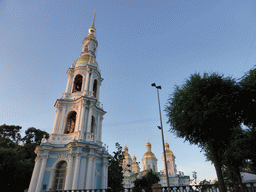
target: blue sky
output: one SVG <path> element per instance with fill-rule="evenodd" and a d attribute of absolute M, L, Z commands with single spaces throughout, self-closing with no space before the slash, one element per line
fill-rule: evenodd
<path fill-rule="evenodd" d="M 99 44 L 97 51 L 97 60 L 104 79 L 101 88 L 100 100 L 103 104 L 107 113 L 104 117 L 103 126 L 103 142 L 109 146 L 109 153 L 115 150 L 114 142 L 119 142 L 123 147 L 126 139 L 131 156 L 136 151 L 137 160 L 141 161 L 142 157 L 146 150 L 147 136 L 151 142 L 153 151 L 158 159 L 158 168 L 163 170 L 161 136 L 161 132 L 156 128 L 159 124 L 159 118 L 156 89 L 151 87 L 152 82 L 162 86 L 160 93 L 162 111 L 175 85 L 182 85 L 189 76 L 196 72 L 217 72 L 237 79 L 254 66 L 256 59 L 256 45 L 255 41 L 256 31 L 256 2 L 252 0 L 195 0 L 123 1 L 119 0 L 107 1 L 100 0 L 92 1 L 73 0 L 51 1 L 13 1 L 0 0 L 0 124 L 11 124 L 23 126 L 23 132 L 30 127 L 34 127 L 51 132 L 55 116 L 54 102 L 65 92 L 67 80 L 67 71 L 73 61 L 79 57 L 82 49 L 82 41 L 87 34 L 92 21 L 94 9 L 97 9 L 95 26 L 97 39 Z M 176 158 L 177 169 L 191 176 L 193 171 L 197 171 L 199 180 L 216 178 L 214 167 L 210 162 L 206 162 L 203 154 L 197 146 L 193 146 L 168 131 L 170 127 L 166 124 L 167 118 L 163 110 L 164 133 Z"/>

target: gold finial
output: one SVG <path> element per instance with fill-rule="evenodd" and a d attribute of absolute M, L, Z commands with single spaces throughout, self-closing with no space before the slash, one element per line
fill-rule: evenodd
<path fill-rule="evenodd" d="M 133 152 L 134 154 L 135 157 L 135 152 Z"/>
<path fill-rule="evenodd" d="M 167 144 L 167 137 L 165 137 L 166 142 Z"/>
<path fill-rule="evenodd" d="M 125 147 L 127 143 L 127 142 L 125 139 Z"/>
<path fill-rule="evenodd" d="M 148 141 L 149 143 L 149 137 L 147 137 Z"/>

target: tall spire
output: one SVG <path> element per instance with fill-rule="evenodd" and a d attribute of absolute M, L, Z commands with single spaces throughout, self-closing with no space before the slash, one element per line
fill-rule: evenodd
<path fill-rule="evenodd" d="M 98 9 L 94 9 L 94 15 L 91 27 L 89 30 L 89 34 L 94 34 L 96 30 L 94 26 L 95 25 L 95 21 L 96 11 Z"/>

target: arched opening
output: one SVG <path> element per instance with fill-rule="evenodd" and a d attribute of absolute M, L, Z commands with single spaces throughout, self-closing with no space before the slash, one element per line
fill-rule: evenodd
<path fill-rule="evenodd" d="M 74 83 L 73 92 L 80 92 L 82 88 L 82 83 L 83 77 L 81 75 L 77 75 L 75 78 Z"/>
<path fill-rule="evenodd" d="M 76 117 L 76 113 L 77 112 L 73 111 L 69 113 L 67 120 L 66 128 L 64 133 L 66 134 L 71 133 L 73 133 L 75 128 Z"/>
<path fill-rule="evenodd" d="M 95 78 L 93 85 L 93 96 L 96 97 L 97 95 L 97 80 Z"/>
<path fill-rule="evenodd" d="M 55 177 L 54 182 L 54 189 L 57 190 L 63 190 L 65 185 L 66 172 L 67 164 L 65 161 L 62 161 L 58 163 L 56 167 Z"/>

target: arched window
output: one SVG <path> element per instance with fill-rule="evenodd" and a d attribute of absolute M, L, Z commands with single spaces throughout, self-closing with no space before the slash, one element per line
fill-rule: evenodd
<path fill-rule="evenodd" d="M 92 116 L 91 123 L 91 133 L 95 134 L 95 120 L 94 116 Z"/>
<path fill-rule="evenodd" d="M 66 173 L 67 163 L 64 161 L 62 161 L 57 164 L 55 175 L 54 186 L 55 191 L 56 190 L 60 190 L 64 189 L 65 183 Z"/>
<path fill-rule="evenodd" d="M 97 80 L 95 78 L 93 85 L 93 96 L 96 97 L 97 95 Z"/>
<path fill-rule="evenodd" d="M 73 111 L 69 113 L 67 120 L 66 128 L 64 133 L 66 134 L 71 133 L 73 133 L 75 128 L 76 117 L 76 113 L 77 112 Z"/>
<path fill-rule="evenodd" d="M 75 78 L 74 83 L 73 92 L 80 92 L 82 88 L 82 83 L 83 77 L 81 75 L 77 75 Z"/>

